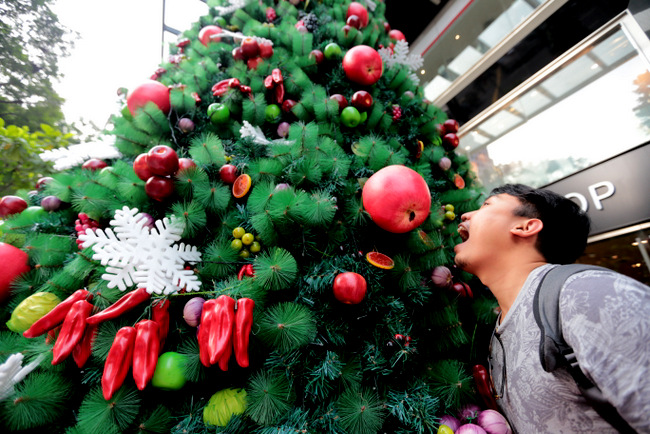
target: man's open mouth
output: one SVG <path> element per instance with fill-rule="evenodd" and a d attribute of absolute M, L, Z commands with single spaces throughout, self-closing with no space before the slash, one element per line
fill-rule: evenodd
<path fill-rule="evenodd" d="M 469 237 L 469 233 L 468 228 L 467 229 L 464 225 L 464 223 L 461 223 L 458 228 L 458 233 L 461 238 L 463 241 L 467 241 Z"/>

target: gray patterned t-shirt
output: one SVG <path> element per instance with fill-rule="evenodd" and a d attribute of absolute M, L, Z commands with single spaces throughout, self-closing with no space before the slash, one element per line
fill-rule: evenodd
<path fill-rule="evenodd" d="M 627 422 L 639 432 L 650 433 L 650 288 L 630 278 L 613 272 L 589 270 L 578 273 L 566 280 L 560 299 L 560 312 L 565 340 L 573 347 L 581 369 L 600 389 Z M 497 331 L 505 352 L 507 382 L 504 387 L 503 398 L 497 401 L 516 432 L 521 434 L 554 433 L 613 433 L 617 432 L 586 403 L 570 374 L 563 369 L 550 373 L 544 372 L 539 359 L 540 331 L 535 321 L 532 310 L 534 293 L 543 273 L 555 265 L 546 264 L 532 271 Z M 495 337 L 492 342 L 493 369 L 492 375 L 498 393 L 502 383 L 503 350 Z"/>

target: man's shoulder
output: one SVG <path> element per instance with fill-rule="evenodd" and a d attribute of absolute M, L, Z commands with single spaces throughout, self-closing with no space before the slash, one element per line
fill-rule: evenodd
<path fill-rule="evenodd" d="M 599 267 L 597 268 L 590 268 L 579 271 L 567 278 L 563 285 L 561 297 L 565 297 L 575 291 L 586 291 L 596 296 L 605 293 L 610 293 L 615 294 L 624 291 L 632 291 L 650 294 L 650 287 L 630 277 L 607 268 Z"/>

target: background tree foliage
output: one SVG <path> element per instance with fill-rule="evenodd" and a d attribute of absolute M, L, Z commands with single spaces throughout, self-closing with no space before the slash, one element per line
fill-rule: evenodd
<path fill-rule="evenodd" d="M 68 145 L 72 136 L 71 132 L 66 134 L 45 124 L 41 124 L 40 131 L 31 133 L 28 127 L 20 127 L 13 125 L 5 126 L 5 121 L 0 117 L 0 155 L 2 159 L 2 165 L 0 165 L 0 197 L 11 193 L 18 189 L 34 189 L 38 178 L 52 173 L 52 163 L 41 160 L 38 156 L 41 152 Z"/>
<path fill-rule="evenodd" d="M 73 34 L 61 24 L 50 8 L 51 0 L 1 0 L 0 5 L 0 116 L 9 124 L 28 127 L 32 130 L 38 130 L 41 124 L 54 125 L 61 128 L 64 118 L 61 108 L 63 100 L 53 88 L 52 82 L 61 76 L 57 64 L 59 58 L 66 56 L 73 45 Z"/>

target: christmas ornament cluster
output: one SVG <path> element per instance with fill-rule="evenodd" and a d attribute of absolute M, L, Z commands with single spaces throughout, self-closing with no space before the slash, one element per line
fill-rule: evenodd
<path fill-rule="evenodd" d="M 474 278 L 453 266 L 453 246 L 461 240 L 457 231 L 460 214 L 476 209 L 483 195 L 466 156 L 457 153 L 459 124 L 425 99 L 416 72 L 423 62 L 410 52 L 403 33 L 387 24 L 383 1 L 209 1 L 210 12 L 178 37 L 167 60 L 136 88 L 120 91 L 125 107 L 113 116 L 110 134 L 122 157 L 104 161 L 92 158 L 82 165 L 39 180 L 33 191 L 19 191 L 0 200 L 0 312 L 6 325 L 0 333 L 0 372 L 8 373 L 0 379 L 0 424 L 9 431 L 49 429 L 58 432 L 126 432 L 138 429 L 159 432 L 269 432 L 449 432 L 440 418 L 479 403 L 484 413 L 495 409 L 481 357 L 481 341 L 490 331 L 497 304 Z M 480 427 L 489 433 L 506 432 L 494 415 Z M 458 423 L 457 431 L 478 421 L 471 417 Z"/>

